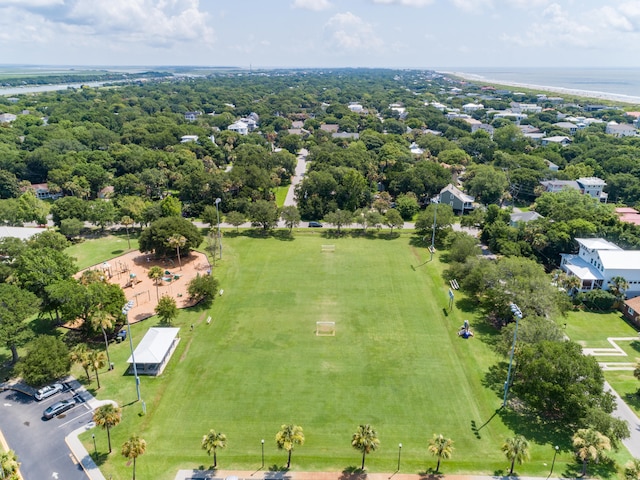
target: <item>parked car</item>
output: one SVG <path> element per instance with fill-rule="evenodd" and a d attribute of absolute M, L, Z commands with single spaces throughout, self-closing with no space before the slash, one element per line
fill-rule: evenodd
<path fill-rule="evenodd" d="M 63 391 L 64 388 L 62 384 L 57 383 L 50 385 L 46 386 L 38 390 L 35 395 L 35 399 L 38 401 L 42 400 Z"/>
<path fill-rule="evenodd" d="M 43 417 L 46 419 L 50 419 L 58 415 L 67 411 L 75 406 L 76 404 L 75 400 L 72 397 L 71 399 L 63 400 L 55 403 L 43 411 Z"/>
<path fill-rule="evenodd" d="M 311 221 L 309 222 L 308 223 L 308 227 L 315 228 L 322 228 L 323 226 L 323 224 L 319 222 L 315 221 Z"/>
<path fill-rule="evenodd" d="M 116 336 L 116 342 L 118 342 L 118 343 L 123 341 L 126 340 L 127 336 L 127 331 L 128 330 L 124 329 L 118 332 Z"/>

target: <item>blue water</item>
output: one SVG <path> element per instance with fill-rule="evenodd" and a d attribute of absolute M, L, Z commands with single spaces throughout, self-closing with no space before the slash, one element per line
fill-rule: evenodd
<path fill-rule="evenodd" d="M 521 84 L 551 87 L 556 87 L 593 93 L 634 97 L 640 101 L 640 68 L 520 68 L 461 67 L 457 68 L 446 68 L 450 72 L 461 72 L 472 75 L 479 80 Z"/>

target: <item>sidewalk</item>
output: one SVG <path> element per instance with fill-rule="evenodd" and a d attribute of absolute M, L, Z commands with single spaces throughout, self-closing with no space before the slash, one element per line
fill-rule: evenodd
<path fill-rule="evenodd" d="M 180 470 L 174 480 L 275 480 L 444 480 L 506 480 L 510 479 L 525 480 L 561 480 L 562 477 L 544 477 L 500 476 L 462 475 L 420 474 L 392 473 L 376 473 L 352 474 L 340 472 L 308 472 L 286 471 L 264 471 L 260 469 L 256 471 L 216 470 Z"/>

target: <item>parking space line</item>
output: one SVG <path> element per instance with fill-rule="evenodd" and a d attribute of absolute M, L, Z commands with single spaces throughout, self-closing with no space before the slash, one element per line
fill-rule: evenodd
<path fill-rule="evenodd" d="M 87 411 L 79 415 L 78 415 L 71 419 L 57 426 L 57 428 L 60 428 L 65 426 L 75 421 L 81 417 L 89 413 L 91 413 L 91 408 L 86 405 L 85 406 L 87 409 Z"/>

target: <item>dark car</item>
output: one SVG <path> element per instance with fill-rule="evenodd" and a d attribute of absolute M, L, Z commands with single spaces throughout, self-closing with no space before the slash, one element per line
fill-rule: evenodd
<path fill-rule="evenodd" d="M 311 221 L 308 223 L 308 227 L 315 228 L 319 228 L 323 227 L 323 224 L 319 222 L 315 221 Z"/>
<path fill-rule="evenodd" d="M 50 419 L 74 407 L 76 404 L 75 400 L 72 397 L 71 399 L 63 400 L 55 403 L 43 411 L 43 416 L 46 419 Z"/>
<path fill-rule="evenodd" d="M 127 331 L 128 330 L 124 329 L 118 332 L 116 336 L 116 342 L 121 342 L 125 340 L 126 340 L 127 336 Z"/>
<path fill-rule="evenodd" d="M 46 386 L 38 390 L 35 395 L 35 399 L 38 401 L 42 400 L 63 391 L 64 388 L 62 384 L 57 383 L 50 385 Z"/>

